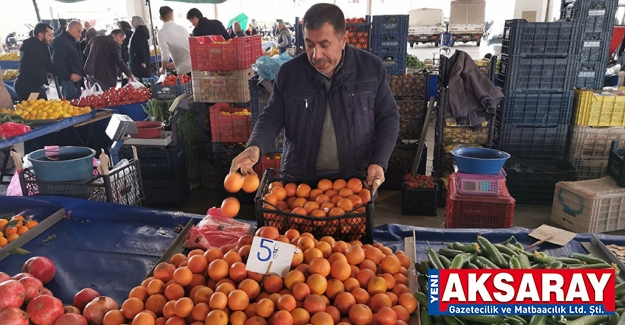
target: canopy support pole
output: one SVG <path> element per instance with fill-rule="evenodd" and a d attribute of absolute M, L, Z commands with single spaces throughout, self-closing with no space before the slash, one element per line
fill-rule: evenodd
<path fill-rule="evenodd" d="M 33 2 L 34 7 L 37 18 L 37 21 L 40 22 L 41 22 L 41 19 L 40 14 L 36 0 L 32 0 Z"/>
<path fill-rule="evenodd" d="M 156 70 L 156 75 L 160 75 L 160 65 L 161 63 L 159 59 L 158 61 L 157 44 L 156 36 L 154 33 L 154 26 L 152 13 L 151 2 L 150 0 L 146 0 L 146 5 L 148 6 L 150 22 L 151 28 L 150 33 L 152 36 L 152 41 L 154 48 L 154 53 L 155 63 L 157 71 Z"/>

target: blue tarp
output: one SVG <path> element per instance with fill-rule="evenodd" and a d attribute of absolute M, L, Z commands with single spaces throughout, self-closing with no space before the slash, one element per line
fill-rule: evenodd
<path fill-rule="evenodd" d="M 57 271 L 55 278 L 46 286 L 66 304 L 70 303 L 74 294 L 85 287 L 92 287 L 104 295 L 111 296 L 120 303 L 126 299 L 129 291 L 141 282 L 178 235 L 174 230 L 177 225 L 184 225 L 192 218 L 202 218 L 197 215 L 118 205 L 61 197 L 0 197 L 0 215 L 25 213 L 39 219 L 46 217 L 63 207 L 68 212 L 67 217 L 22 247 L 34 254 L 13 255 L 0 262 L 0 271 L 12 274 L 18 273 L 25 260 L 36 255 L 48 256 L 56 263 Z M 530 244 L 529 229 L 519 227 L 507 229 L 438 229 L 389 224 L 374 228 L 374 240 L 394 249 L 403 249 L 404 238 L 416 233 L 417 259 L 422 260 L 429 243 L 436 250 L 452 242 L 474 242 L 478 233 L 494 242 L 501 242 L 513 235 L 524 244 Z M 564 256 L 574 252 L 587 253 L 579 242 L 590 241 L 590 234 L 581 234 L 563 248 L 548 244 L 542 245 L 538 249 L 554 256 Z M 597 237 L 607 244 L 625 245 L 625 236 L 601 235 Z M 54 234 L 55 239 L 44 244 L 43 240 Z"/>
<path fill-rule="evenodd" d="M 0 69 L 4 70 L 11 69 L 15 69 L 15 70 L 19 69 L 20 61 L 0 61 Z"/>

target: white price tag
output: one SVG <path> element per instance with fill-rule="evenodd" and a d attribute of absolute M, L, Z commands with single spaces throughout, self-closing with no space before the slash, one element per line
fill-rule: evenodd
<path fill-rule="evenodd" d="M 31 92 L 28 98 L 28 100 L 37 100 L 37 99 L 39 95 L 40 94 L 36 92 L 32 92 L 32 94 Z"/>
<path fill-rule="evenodd" d="M 254 236 L 246 266 L 246 270 L 263 274 L 276 274 L 284 278 L 290 270 L 293 255 L 296 247 L 293 245 L 265 238 Z M 269 269 L 270 264 L 271 264 L 271 268 Z"/>

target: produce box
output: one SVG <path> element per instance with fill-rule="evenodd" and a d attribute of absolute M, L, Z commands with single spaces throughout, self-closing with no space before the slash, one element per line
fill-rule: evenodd
<path fill-rule="evenodd" d="M 621 91 L 604 91 L 582 90 L 576 90 L 575 93 L 573 125 L 596 126 L 625 126 L 625 93 Z"/>
<path fill-rule="evenodd" d="M 251 115 L 247 108 L 234 108 L 226 103 L 217 103 L 210 108 L 211 138 L 213 142 L 246 142 L 249 140 L 252 130 L 250 119 Z"/>
<path fill-rule="evenodd" d="M 403 185 L 405 175 L 412 172 L 412 165 L 417 153 L 418 145 L 418 141 L 402 141 L 397 143 L 390 157 L 387 170 L 385 174 L 385 180 L 380 187 L 380 189 L 401 191 Z M 418 174 L 425 174 L 427 161 L 427 143 L 425 143 L 423 149 L 419 166 Z"/>
<path fill-rule="evenodd" d="M 426 100 L 428 92 L 429 74 L 426 69 L 416 73 L 410 73 L 395 75 L 391 75 L 386 78 L 394 96 L 403 98 L 408 97 L 417 100 Z M 411 114 L 402 114 L 400 109 L 400 115 L 409 115 Z"/>
<path fill-rule="evenodd" d="M 400 116 L 400 123 L 398 135 L 398 140 L 417 140 L 420 138 L 422 129 L 423 129 L 424 122 L 423 118 L 413 117 L 408 117 Z"/>
<path fill-rule="evenodd" d="M 612 145 L 608 162 L 607 173 L 615 180 L 620 187 L 625 187 L 625 148 L 617 148 L 618 142 L 614 141 Z"/>
<path fill-rule="evenodd" d="M 242 103 L 250 101 L 250 94 L 248 88 L 248 79 L 255 74 L 252 68 L 244 70 L 239 70 L 232 72 L 204 72 L 192 71 L 192 75 L 194 92 L 194 100 L 197 102 L 210 102 L 208 103 L 225 102 Z"/>
<path fill-rule="evenodd" d="M 388 53 L 407 52 L 407 41 L 408 35 L 405 33 L 401 34 L 372 34 L 370 42 L 371 51 L 377 53 Z"/>
<path fill-rule="evenodd" d="M 589 180 L 601 178 L 607 176 L 608 159 L 577 159 L 573 160 L 569 159 L 569 161 L 578 171 L 578 181 Z"/>
<path fill-rule="evenodd" d="M 580 89 L 602 89 L 604 84 L 605 74 L 606 69 L 607 65 L 607 60 L 596 62 L 581 62 L 578 60 L 573 62 L 573 66 L 574 70 L 572 74 L 573 76 L 573 87 Z"/>
<path fill-rule="evenodd" d="M 32 171 L 28 168 L 19 174 L 23 196 L 47 195 L 45 196 L 61 196 L 72 197 L 96 201 L 127 205 L 142 206 L 144 199 L 144 193 L 139 160 L 132 160 L 129 164 L 118 169 L 112 169 L 108 175 L 100 175 L 85 183 L 59 182 L 49 182 L 38 180 Z"/>
<path fill-rule="evenodd" d="M 158 146 L 154 147 L 146 146 L 136 146 L 137 156 L 139 159 L 142 175 L 144 175 L 144 180 L 146 175 L 154 174 L 159 175 L 170 175 L 175 176 L 184 175 L 186 178 L 186 169 L 185 142 L 180 141 L 177 145 L 171 145 L 166 147 Z M 131 159 L 133 156 L 133 152 L 130 146 L 123 146 L 119 152 L 120 159 Z"/>
<path fill-rule="evenodd" d="M 317 177 L 311 177 L 293 178 L 279 172 L 268 169 L 264 174 L 255 197 L 256 215 L 259 227 L 267 225 L 276 227 L 281 233 L 292 228 L 302 232 L 310 232 L 316 239 L 325 236 L 331 236 L 338 240 L 350 241 L 359 240 L 364 243 L 373 243 L 374 204 L 370 200 L 354 207 L 344 215 L 337 216 L 319 217 L 285 212 L 275 205 L 268 203 L 265 199 L 269 191 L 269 185 L 273 182 L 301 184 L 308 184 L 312 189 L 316 188 L 321 178 Z M 330 181 L 335 182 L 336 178 L 329 178 Z M 278 177 L 274 177 L 276 172 L 278 173 Z"/>
<path fill-rule="evenodd" d="M 501 179 L 499 185 L 500 193 L 498 197 L 475 196 L 466 196 L 457 194 L 456 174 L 450 174 L 445 217 L 446 219 L 446 228 L 510 228 L 513 224 L 513 220 L 515 203 L 515 199 L 511 197 L 507 189 L 505 179 Z"/>
<path fill-rule="evenodd" d="M 186 167 L 185 171 L 177 177 L 167 177 L 160 176 L 156 177 L 152 176 L 147 176 L 143 178 L 143 183 L 145 194 L 145 206 L 161 206 L 164 204 L 170 204 L 178 205 L 183 203 L 184 199 L 189 196 L 190 190 L 187 177 L 186 176 Z"/>
<path fill-rule="evenodd" d="M 407 39 L 409 20 L 409 15 L 379 15 L 372 17 L 372 36 L 381 35 L 405 35 L 403 42 L 405 47 L 407 43 Z"/>
<path fill-rule="evenodd" d="M 251 64 L 255 63 L 256 59 L 263 55 L 261 45 L 262 40 L 260 35 L 239 37 L 226 41 L 220 36 L 210 36 L 190 37 L 189 41 L 191 58 L 192 70 L 197 71 L 224 71 L 245 70 L 251 68 Z"/>
<path fill-rule="evenodd" d="M 212 142 L 212 149 L 214 164 L 217 171 L 229 170 L 231 165 L 232 159 L 241 153 L 245 148 L 246 143 L 226 143 Z M 217 180 L 218 182 L 221 180 Z"/>
<path fill-rule="evenodd" d="M 623 206 L 625 202 L 625 188 L 619 187 L 616 181 L 610 177 L 605 177 L 600 179 L 574 182 L 559 182 L 556 186 L 553 202 L 551 221 L 571 231 L 581 233 L 598 233 L 625 229 L 625 210 Z"/>
<path fill-rule="evenodd" d="M 209 158 L 212 162 L 212 152 L 211 145 L 212 139 L 210 123 L 210 104 L 204 103 L 194 102 L 194 111 L 196 123 L 196 129 L 198 140 L 198 144 L 200 148 L 201 154 L 204 158 Z"/>
<path fill-rule="evenodd" d="M 370 17 L 368 16 L 364 18 L 358 18 L 346 19 L 346 28 L 349 33 L 347 34 L 348 38 L 347 43 L 357 48 L 365 50 L 369 50 L 369 38 L 371 30 L 371 26 Z"/>
<path fill-rule="evenodd" d="M 551 204 L 553 200 L 552 196 L 555 188 L 555 184 L 561 181 L 577 181 L 577 169 L 570 162 L 563 160 L 524 160 L 514 157 L 506 161 L 504 168 L 507 175 L 506 179 L 507 187 L 511 196 L 519 203 L 538 204 Z"/>
<path fill-rule="evenodd" d="M 453 144 L 469 144 L 488 145 L 489 141 L 489 122 L 487 121 L 482 124 L 482 129 L 474 131 L 468 126 L 464 125 L 458 125 L 453 118 L 446 118 L 442 133 L 442 142 L 444 145 Z"/>
<path fill-rule="evenodd" d="M 263 157 L 260 160 L 254 167 L 254 171 L 261 177 L 264 174 L 265 170 L 272 168 L 276 170 L 281 170 L 281 154 L 268 154 Z"/>
<path fill-rule="evenodd" d="M 579 57 L 580 62 L 601 62 L 606 60 L 609 56 L 609 48 L 612 35 L 612 31 L 608 32 L 582 32 L 580 37 L 574 42 L 572 47 L 576 49 L 575 55 Z"/>
<path fill-rule="evenodd" d="M 270 96 L 269 92 L 263 87 L 258 85 L 260 75 L 255 75 L 249 79 L 250 105 L 251 112 L 252 116 L 252 126 L 254 126 L 263 109 L 267 106 Z"/>
<path fill-rule="evenodd" d="M 561 19 L 572 20 L 578 25 L 579 25 L 582 32 L 611 32 L 614 25 L 614 21 L 612 18 L 614 17 L 618 7 L 618 1 L 614 0 L 596 0 L 588 1 L 584 1 L 576 1 L 566 6 L 563 5 L 561 12 Z"/>
<path fill-rule="evenodd" d="M 401 206 L 402 214 L 405 215 L 432 216 L 436 216 L 437 212 L 436 210 L 438 206 L 437 199 L 438 201 L 438 184 L 433 182 L 433 188 L 411 188 L 406 181 L 404 182 L 402 187 Z"/>
<path fill-rule="evenodd" d="M 507 92 L 515 90 L 522 91 L 545 92 L 561 92 L 570 90 L 573 82 L 573 77 L 570 71 L 571 67 L 577 62 L 576 58 L 528 58 L 520 56 L 512 56 L 502 55 L 498 77 L 498 85 Z"/>
<path fill-rule="evenodd" d="M 400 117 L 417 118 L 424 119 L 427 105 L 427 102 L 423 99 L 415 99 L 416 97 L 396 97 L 395 101 L 398 107 Z"/>
<path fill-rule="evenodd" d="M 529 93 L 515 92 L 511 91 L 506 93 L 505 101 L 501 113 L 504 125 L 523 126 L 553 126 L 562 125 L 570 123 L 573 100 L 573 90 L 560 93 Z"/>
<path fill-rule="evenodd" d="M 570 126 L 570 133 L 567 156 L 570 162 L 580 159 L 602 159 L 604 160 L 609 158 L 612 141 L 618 141 L 620 148 L 625 148 L 625 127 L 601 127 L 579 126 Z"/>
<path fill-rule="evenodd" d="M 193 95 L 193 90 L 192 81 L 181 83 L 178 78 L 175 85 L 164 85 L 161 83 L 153 84 L 151 85 L 152 93 L 152 98 L 160 100 L 167 100 L 174 99 L 183 94 Z"/>
<path fill-rule="evenodd" d="M 543 22 L 529 22 L 524 19 L 505 20 L 501 53 L 510 56 L 541 57 L 560 57 L 564 58 L 576 53 L 576 48 L 572 46 L 579 36 L 578 28 L 573 21 Z"/>
<path fill-rule="evenodd" d="M 519 127 L 503 125 L 499 148 L 514 156 L 526 158 L 552 158 L 561 159 L 565 157 L 568 131 L 568 125 L 562 125 L 554 127 Z"/>
<path fill-rule="evenodd" d="M 400 52 L 389 53 L 387 52 L 372 52 L 372 54 L 378 56 L 382 61 L 384 67 L 388 75 L 402 75 L 406 73 L 407 54 L 405 50 Z"/>

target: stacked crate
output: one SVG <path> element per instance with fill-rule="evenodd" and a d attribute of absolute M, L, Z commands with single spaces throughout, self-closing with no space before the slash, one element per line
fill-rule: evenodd
<path fill-rule="evenodd" d="M 373 16 L 370 41 L 370 45 L 371 53 L 381 58 L 385 67 L 387 74 L 392 75 L 402 75 L 406 73 L 407 53 L 408 25 L 409 15 L 383 15 L 381 16 Z"/>
<path fill-rule="evenodd" d="M 594 179 L 606 176 L 606 170 L 612 141 L 617 141 L 620 148 L 625 147 L 625 93 L 619 92 L 606 92 L 587 90 L 575 90 L 574 114 L 570 129 L 571 134 L 568 146 L 568 160 L 579 170 L 579 180 L 585 180 Z"/>
<path fill-rule="evenodd" d="M 579 30 L 580 35 L 573 41 L 572 46 L 575 52 L 574 55 L 578 57 L 574 66 L 574 87 L 582 89 L 602 89 L 604 84 L 605 74 L 609 56 L 609 48 L 613 31 L 615 14 L 618 7 L 618 0 L 577 0 L 574 3 L 563 8 L 561 18 L 571 20 Z"/>
<path fill-rule="evenodd" d="M 269 100 L 270 94 L 265 87 L 259 85 L 260 76 L 256 75 L 249 79 L 250 104 L 251 112 L 251 117 L 252 129 L 257 122 L 261 112 L 267 105 Z M 262 176 L 265 170 L 269 168 L 280 169 L 282 152 L 284 139 L 284 129 L 276 139 L 273 146 L 260 160 L 254 169 L 257 174 Z"/>
<path fill-rule="evenodd" d="M 505 24 L 500 73 L 498 82 L 506 97 L 497 125 L 500 136 L 496 146 L 514 156 L 532 159 L 562 159 L 565 155 L 568 130 L 572 107 L 573 95 L 572 87 L 573 81 L 571 66 L 576 63 L 575 50 L 571 45 L 579 34 L 575 24 L 569 21 L 531 23 L 524 20 L 507 20 Z"/>

